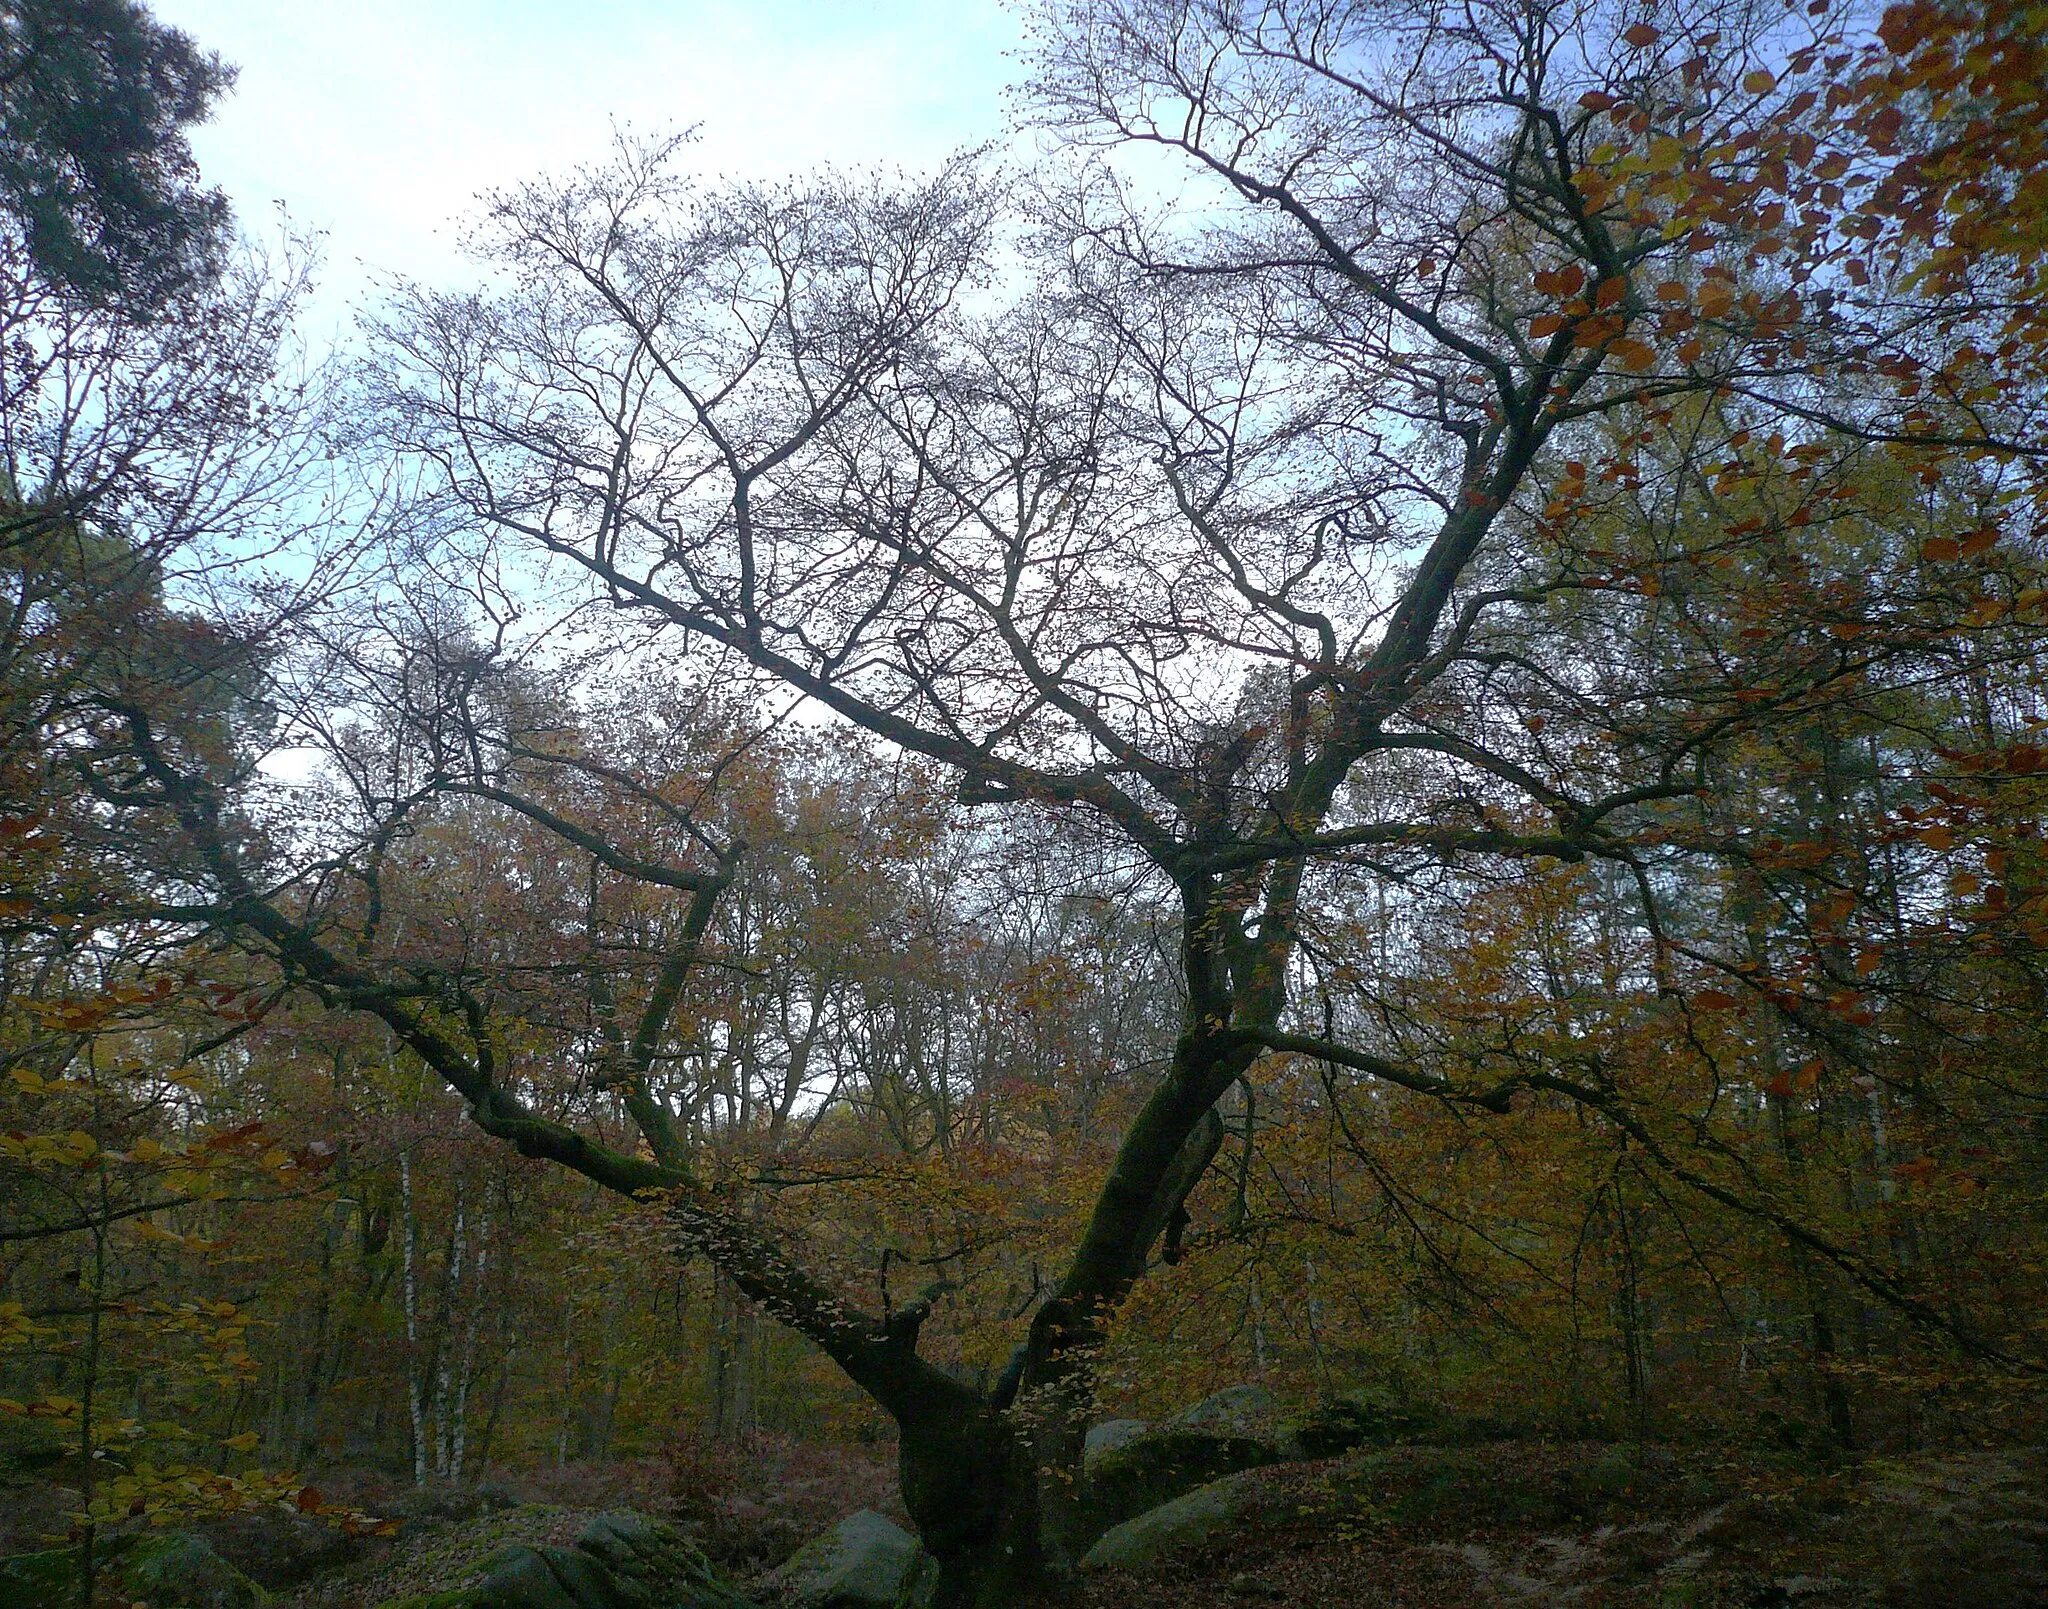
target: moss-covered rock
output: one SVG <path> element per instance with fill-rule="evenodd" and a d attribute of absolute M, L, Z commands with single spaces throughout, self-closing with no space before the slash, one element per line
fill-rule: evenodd
<path fill-rule="evenodd" d="M 577 1539 L 576 1548 L 598 1562 L 608 1573 L 624 1609 L 666 1609 L 684 1600 L 678 1595 L 688 1592 L 691 1602 L 706 1606 L 744 1601 L 703 1553 L 677 1530 L 634 1512 L 607 1514 L 591 1522 Z"/>
<path fill-rule="evenodd" d="M 464 1609 L 611 1609 L 600 1565 L 571 1549 L 547 1546 L 515 1551 L 498 1564 L 481 1584 L 471 1590 Z"/>
<path fill-rule="evenodd" d="M 911 1569 L 906 1574 L 892 1609 L 934 1609 L 938 1592 L 940 1568 L 936 1559 L 920 1547 Z"/>
<path fill-rule="evenodd" d="M 183 1533 L 149 1533 L 109 1539 L 100 1558 L 98 1575 L 125 1601 L 147 1603 L 151 1609 L 261 1609 L 268 1599 L 260 1587 L 220 1557 L 202 1537 Z M 77 1599 L 81 1555 L 75 1547 L 18 1555 L 0 1561 L 0 1606 L 9 1609 L 68 1609 Z"/>
<path fill-rule="evenodd" d="M 385 1539 L 355 1536 L 345 1529 L 277 1505 L 265 1505 L 213 1516 L 191 1526 L 220 1556 L 267 1591 L 281 1594 L 379 1550 Z"/>
<path fill-rule="evenodd" d="M 1259 1386 L 1238 1386 L 1219 1391 L 1153 1427 L 1120 1431 L 1114 1440 L 1104 1437 L 1085 1462 L 1081 1510 L 1084 1546 L 1112 1528 L 1223 1477 L 1302 1455 L 1271 1394 Z"/>
<path fill-rule="evenodd" d="M 917 1539 L 880 1514 L 861 1510 L 805 1545 L 773 1575 L 776 1586 L 790 1602 L 804 1609 L 889 1609 L 914 1598 L 923 1554 Z"/>
<path fill-rule="evenodd" d="M 145 1602 L 153 1609 L 258 1609 L 268 1597 L 251 1579 L 225 1561 L 201 1536 L 176 1533 L 133 1538 L 121 1551 L 114 1566 L 123 1592 L 132 1599 Z"/>
<path fill-rule="evenodd" d="M 417 1595 L 387 1601 L 380 1609 L 467 1609 L 471 1596 L 470 1591 L 458 1589 Z"/>
<path fill-rule="evenodd" d="M 98 1574 L 126 1603 L 147 1603 L 151 1609 L 258 1609 L 268 1601 L 259 1585 L 208 1547 L 207 1539 L 179 1531 L 151 1531 L 106 1539 L 98 1557 Z M 0 1558 L 0 1609 L 68 1609 L 78 1601 L 78 1549 L 50 1548 L 44 1552 Z"/>
<path fill-rule="evenodd" d="M 1272 1443 L 1239 1437 L 1161 1430 L 1136 1439 L 1102 1457 L 1087 1474 L 1081 1507 L 1089 1539 L 1196 1488 L 1234 1473 L 1282 1461 L 1282 1454 Z"/>
<path fill-rule="evenodd" d="M 466 1588 L 422 1594 L 388 1601 L 379 1609 L 747 1609 L 748 1602 L 679 1531 L 636 1513 L 601 1515 L 586 1526 L 572 1547 L 520 1546 L 507 1549 L 491 1565 L 481 1582 Z"/>
<path fill-rule="evenodd" d="M 12 1609 L 41 1609 L 75 1601 L 77 1593 L 77 1551 L 70 1547 L 11 1556 L 0 1560 L 0 1604 Z"/>
<path fill-rule="evenodd" d="M 1082 1560 L 1083 1570 L 1150 1568 L 1219 1538 L 1242 1519 L 1250 1499 L 1249 1470 L 1207 1484 L 1115 1526 L 1099 1538 Z"/>
<path fill-rule="evenodd" d="M 1361 1448 L 1443 1438 L 1447 1427 L 1443 1416 L 1429 1406 L 1383 1388 L 1359 1388 L 1327 1396 L 1293 1424 L 1294 1433 L 1304 1458 L 1325 1458 Z"/>
<path fill-rule="evenodd" d="M 1183 1434 L 1202 1433 L 1270 1443 L 1283 1451 L 1288 1450 L 1289 1433 L 1274 1395 L 1262 1385 L 1249 1384 L 1221 1389 L 1175 1414 L 1163 1425 L 1166 1431 Z"/>

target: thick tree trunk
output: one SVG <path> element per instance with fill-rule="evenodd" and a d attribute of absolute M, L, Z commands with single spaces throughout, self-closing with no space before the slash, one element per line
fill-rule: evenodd
<path fill-rule="evenodd" d="M 940 1567 L 935 1609 L 1003 1609 L 1055 1599 L 1066 1573 L 1047 1552 L 1042 1534 L 1039 1465 L 1031 1439 L 1004 1414 L 984 1404 L 945 1400 L 898 1416 L 900 1476 L 904 1501 L 926 1547 Z"/>

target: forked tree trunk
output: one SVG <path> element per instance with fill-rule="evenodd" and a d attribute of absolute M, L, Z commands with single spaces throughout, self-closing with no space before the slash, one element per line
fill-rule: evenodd
<path fill-rule="evenodd" d="M 1041 1531 L 1039 1474 L 1029 1441 L 998 1411 L 982 1406 L 963 1412 L 957 1404 L 933 1404 L 931 1413 L 899 1417 L 899 1474 L 904 1501 L 926 1548 L 940 1567 L 935 1609 L 1003 1609 L 1053 1598 L 1064 1573 L 1047 1553 Z"/>
<path fill-rule="evenodd" d="M 1204 872 L 1184 883 L 1183 956 L 1187 995 L 1170 1067 L 1130 1123 L 1065 1276 L 1034 1317 L 1017 1365 L 988 1396 L 917 1355 L 917 1333 L 938 1292 L 880 1316 L 863 1313 L 791 1257 L 775 1236 L 693 1177 L 672 1116 L 637 1079 L 620 1086 L 650 1155 L 619 1151 L 535 1111 L 492 1078 L 488 1063 L 257 896 L 222 849 L 215 857 L 246 921 L 319 986 L 345 989 L 465 1099 L 472 1123 L 531 1157 L 550 1159 L 627 1198 L 659 1193 L 680 1243 L 709 1258 L 762 1312 L 808 1336 L 898 1424 L 903 1499 L 939 1568 L 938 1609 L 1009 1609 L 1057 1595 L 1068 1585 L 1079 1535 L 1074 1501 L 1095 1359 L 1114 1315 L 1223 1141 L 1215 1106 L 1262 1052 L 1283 1005 L 1298 868 L 1276 867 L 1266 883 L 1254 937 L 1246 928 L 1252 890 Z M 410 1156 L 400 1153 L 407 1339 L 416 1360 L 410 1397 L 416 1480 L 425 1479 L 424 1382 L 418 1358 L 417 1252 Z M 705 878 L 694 893 L 685 944 L 666 967 L 635 1044 L 655 1044 L 723 881 Z M 219 846 L 213 794 L 175 777 L 186 807 L 180 821 L 202 841 Z M 564 1324 L 562 1459 L 575 1400 L 576 1328 Z"/>
<path fill-rule="evenodd" d="M 1007 1383 L 987 1398 L 921 1364 L 903 1388 L 887 1376 L 850 1370 L 898 1423 L 903 1500 L 940 1569 L 937 1609 L 1003 1609 L 1072 1599 L 1079 1555 L 1093 1539 L 1083 1525 L 1081 1463 L 1093 1393 L 1092 1367 L 1110 1317 L 1143 1272 L 1149 1253 L 1219 1151 L 1224 1130 L 1212 1107 L 1257 1053 L 1243 1037 L 1197 1020 L 1182 1035 L 1168 1082 L 1133 1127 L 1106 1182 L 1081 1253 L 1059 1291 L 1040 1311 Z"/>

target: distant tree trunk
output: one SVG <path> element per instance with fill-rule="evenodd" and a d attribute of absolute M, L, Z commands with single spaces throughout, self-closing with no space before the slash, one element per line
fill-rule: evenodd
<path fill-rule="evenodd" d="M 609 1458 L 616 1417 L 616 1409 L 626 1371 L 622 1363 L 614 1362 L 608 1372 L 603 1408 L 598 1430 L 590 1446 L 591 1455 L 599 1459 Z"/>
<path fill-rule="evenodd" d="M 558 1469 L 566 1466 L 575 1407 L 574 1313 L 565 1312 L 562 1363 L 561 1409 L 554 1463 Z"/>
<path fill-rule="evenodd" d="M 508 1395 L 518 1348 L 516 1340 L 507 1344 L 499 1359 L 497 1376 L 492 1395 L 491 1407 L 478 1441 L 476 1465 L 480 1477 L 489 1470 L 491 1454 Z"/>
<path fill-rule="evenodd" d="M 1647 1433 L 1649 1414 L 1649 1361 L 1640 1292 L 1639 1267 L 1630 1209 L 1622 1184 L 1619 1167 L 1611 1180 L 1617 1234 L 1621 1252 L 1619 1289 L 1615 1298 L 1623 1351 L 1625 1395 L 1629 1436 L 1640 1442 Z"/>
<path fill-rule="evenodd" d="M 351 1207 L 346 1201 L 339 1201 L 322 1216 L 311 1338 L 303 1358 L 304 1373 L 296 1401 L 291 1404 L 290 1438 L 294 1463 L 302 1465 L 310 1460 L 317 1449 L 318 1410 L 335 1368 L 334 1352 L 333 1291 L 335 1254 Z"/>
<path fill-rule="evenodd" d="M 401 1151 L 399 1164 L 401 1189 L 403 1309 L 408 1353 L 407 1385 L 411 1440 L 411 1457 L 415 1486 L 423 1489 L 427 1483 L 427 1448 L 424 1385 L 419 1360 L 419 1335 L 416 1275 L 416 1239 L 409 1153 Z"/>
<path fill-rule="evenodd" d="M 89 1511 L 100 1466 L 94 1456 L 97 1398 L 100 1375 L 103 1307 L 106 1283 L 107 1225 L 111 1221 L 105 1172 L 98 1173 L 99 1219 L 92 1226 L 92 1270 L 88 1298 L 87 1337 L 82 1359 L 79 1408 L 79 1453 L 84 1474 L 83 1495 Z M 80 1609 L 92 1609 L 99 1566 L 96 1525 L 88 1518 L 81 1528 L 79 1564 Z"/>
<path fill-rule="evenodd" d="M 477 1251 L 471 1298 L 465 1317 L 465 1328 L 453 1399 L 449 1411 L 452 1419 L 451 1448 L 446 1474 L 451 1483 L 460 1484 L 466 1455 L 468 1400 L 473 1378 L 479 1316 L 485 1304 L 489 1253 L 489 1213 L 487 1201 L 477 1225 Z"/>
<path fill-rule="evenodd" d="M 436 1424 L 435 1449 L 435 1473 L 444 1480 L 449 1478 L 453 1447 L 452 1402 L 449 1349 L 443 1344 L 453 1311 L 461 1296 L 463 1267 L 466 1251 L 466 1206 L 463 1182 L 458 1179 L 448 1261 L 445 1267 L 435 1358 L 433 1407 Z"/>
<path fill-rule="evenodd" d="M 1837 1367 L 1835 1332 L 1828 1306 L 1826 1279 L 1806 1247 L 1788 1238 L 1786 1251 L 1803 1289 L 1812 1362 L 1822 1409 L 1830 1438 L 1838 1451 L 1848 1452 L 1856 1445 L 1851 1403 Z M 1788 1100 L 1780 1094 L 1766 1093 L 1766 1106 L 1794 1188 L 1804 1203 L 1807 1182 L 1804 1153 L 1793 1130 Z"/>
<path fill-rule="evenodd" d="M 721 1439 L 747 1436 L 756 1426 L 752 1381 L 755 1332 L 758 1322 L 753 1306 L 722 1274 L 716 1280 L 713 1314 L 714 1330 L 712 1352 L 713 1435 Z"/>

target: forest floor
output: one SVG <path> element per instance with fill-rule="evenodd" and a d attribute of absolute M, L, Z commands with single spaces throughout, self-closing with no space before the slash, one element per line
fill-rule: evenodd
<path fill-rule="evenodd" d="M 1891 1609 L 2023 1609 L 2048 1602 L 2048 1467 L 2039 1454 L 1986 1451 L 1861 1464 L 1830 1475 L 1788 1473 L 1702 1453 L 1513 1441 L 1484 1447 L 1383 1449 L 1316 1463 L 1277 1466 L 1248 1478 L 1248 1509 L 1223 1540 L 1153 1571 L 1103 1571 L 1087 1581 L 1092 1609 L 1236 1609 L 1254 1603 L 1357 1609 L 1492 1609 L 1499 1605 L 1575 1604 L 1590 1609 Z"/>
<path fill-rule="evenodd" d="M 1832 1473 L 1800 1472 L 1702 1450 L 1520 1440 L 1473 1446 L 1377 1448 L 1242 1476 L 1245 1509 L 1218 1541 L 1151 1571 L 1101 1571 L 1084 1580 L 1089 1609 L 1237 1609 L 1262 1603 L 1312 1609 L 1496 1609 L 1503 1605 L 1575 1605 L 1599 1609 L 2013 1609 L 2048 1604 L 2048 1457 L 2039 1451 L 1985 1449 L 1862 1461 Z M 824 1457 L 787 1448 L 750 1477 L 779 1475 L 778 1490 L 707 1502 L 703 1489 L 738 1471 L 681 1469 L 660 1481 L 647 1469 L 617 1490 L 558 1491 L 493 1514 L 418 1516 L 382 1555 L 282 1597 L 289 1609 L 368 1609 L 392 1596 L 467 1583 L 496 1550 L 512 1542 L 566 1541 L 600 1507 L 630 1506 L 682 1520 L 742 1579 L 754 1581 L 802 1535 L 861 1505 L 899 1511 L 886 1490 L 885 1448 Z"/>

